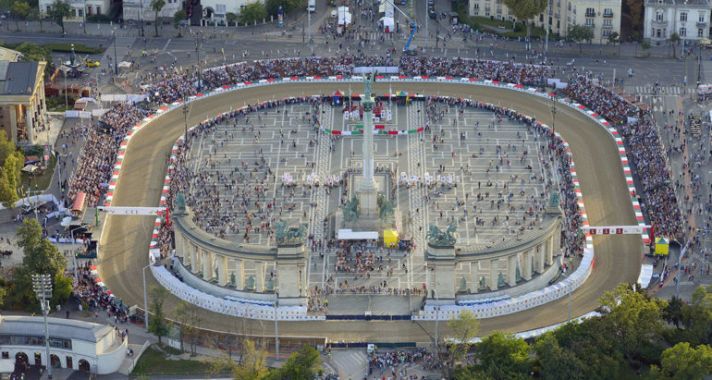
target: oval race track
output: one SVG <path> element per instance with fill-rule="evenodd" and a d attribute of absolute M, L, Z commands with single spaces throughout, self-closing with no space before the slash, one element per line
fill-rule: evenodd
<path fill-rule="evenodd" d="M 608 132 L 582 113 L 561 105 L 557 109 L 556 130 L 570 145 L 581 185 L 586 211 L 591 225 L 637 225 L 616 146 Z M 182 109 L 178 108 L 157 118 L 137 132 L 129 144 L 112 201 L 113 206 L 158 206 L 171 147 L 185 129 Z M 155 217 L 106 216 L 100 246 L 99 275 L 111 291 L 127 305 L 143 305 L 142 270 L 148 263 L 148 247 Z M 641 238 L 635 235 L 594 236 L 595 259 L 593 272 L 587 281 L 573 293 L 571 308 L 574 318 L 598 307 L 598 299 L 604 291 L 614 288 L 618 283 L 636 281 L 641 263 Z M 280 322 L 280 337 L 327 337 L 331 340 L 382 342 L 430 342 L 435 329 L 435 322 L 387 321 L 340 321 Z M 545 98 L 505 89 L 450 83 L 399 82 L 391 84 L 393 90 L 430 95 L 465 97 L 514 109 L 551 125 L 550 102 Z M 188 123 L 193 125 L 233 108 L 266 100 L 305 95 L 328 94 L 348 86 L 345 82 L 325 83 L 308 83 L 300 82 L 254 87 L 207 97 L 192 102 Z M 480 321 L 482 336 L 496 330 L 519 332 L 563 322 L 568 318 L 569 296 L 548 304 L 519 313 Z M 202 328 L 256 336 L 274 336 L 271 322 L 255 320 L 241 320 L 200 309 Z M 169 317 L 178 300 L 170 295 L 165 304 Z M 380 94 L 388 92 L 388 83 L 375 83 L 374 92 Z M 149 273 L 148 287 L 159 286 Z"/>

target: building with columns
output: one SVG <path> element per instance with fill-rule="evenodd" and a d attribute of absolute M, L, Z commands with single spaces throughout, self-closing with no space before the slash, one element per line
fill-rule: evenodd
<path fill-rule="evenodd" d="M 308 291 L 307 276 L 307 258 L 303 244 L 291 246 L 277 246 L 237 243 L 219 238 L 202 230 L 193 221 L 191 209 L 177 207 L 172 215 L 174 226 L 176 253 L 178 260 L 174 260 L 174 270 L 182 276 L 185 282 L 210 293 L 239 298 L 250 298 L 263 299 L 263 294 L 279 294 L 279 305 L 305 305 Z"/>
<path fill-rule="evenodd" d="M 111 1 L 109 0 L 64 0 L 70 7 L 70 15 L 64 20 L 67 22 L 80 22 L 84 21 L 86 17 L 98 15 L 110 15 Z M 39 0 L 39 9 L 42 15 L 47 16 L 51 9 L 54 0 Z"/>
<path fill-rule="evenodd" d="M 547 10 L 531 19 L 535 25 L 541 27 L 548 25 L 550 33 L 566 38 L 569 28 L 575 25 L 584 25 L 591 28 L 594 34 L 592 43 L 599 44 L 604 44 L 608 42 L 608 36 L 615 32 L 620 35 L 622 0 L 549 0 Z M 469 0 L 469 15 L 483 17 L 499 20 L 515 21 L 515 17 L 509 10 L 502 0 Z"/>
<path fill-rule="evenodd" d="M 45 339 L 45 331 L 43 317 L 18 316 L 0 316 L 0 353 L 2 360 L 26 361 L 29 365 L 46 366 L 48 362 L 55 368 L 63 368 L 77 370 L 87 373 L 98 375 L 111 374 L 117 372 L 126 358 L 128 339 L 122 339 L 114 328 L 108 325 L 61 318 L 48 318 L 48 324 L 50 352 L 50 359 L 46 358 Z"/>
<path fill-rule="evenodd" d="M 16 143 L 22 143 L 35 144 L 47 141 L 48 136 L 42 133 L 47 133 L 48 123 L 46 112 L 44 85 L 44 74 L 46 62 L 27 61 L 23 62 L 0 61 L 0 126 L 6 133 L 9 139 Z"/>
<path fill-rule="evenodd" d="M 561 211 L 554 209 L 549 210 L 541 227 L 492 247 L 480 246 L 427 247 L 426 258 L 430 273 L 428 301 L 440 301 L 451 302 L 456 299 L 461 302 L 470 299 L 490 298 L 501 295 L 514 296 L 513 292 L 524 293 L 545 287 L 551 279 L 555 277 L 559 270 L 557 257 L 561 256 Z"/>
<path fill-rule="evenodd" d="M 644 23 L 644 38 L 656 42 L 668 40 L 673 33 L 677 33 L 681 40 L 697 40 L 710 37 L 710 0 L 646 0 L 645 4 Z"/>

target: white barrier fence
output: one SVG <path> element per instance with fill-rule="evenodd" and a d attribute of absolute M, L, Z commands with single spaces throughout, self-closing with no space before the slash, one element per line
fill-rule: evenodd
<path fill-rule="evenodd" d="M 426 306 L 425 310 L 412 319 L 419 320 L 449 319 L 457 316 L 460 310 L 467 308 L 472 310 L 481 318 L 490 318 L 514 313 L 542 305 L 560 298 L 574 291 L 586 280 L 591 273 L 594 255 L 591 237 L 587 236 L 582 262 L 576 271 L 563 281 L 540 290 L 503 301 L 484 305 L 462 306 L 454 305 Z M 177 297 L 203 308 L 224 314 L 253 319 L 274 320 L 276 308 L 226 300 L 196 290 L 182 283 L 163 267 L 152 266 L 152 270 L 157 280 Z M 390 82 L 449 82 L 508 89 L 544 97 L 550 95 L 533 87 L 490 80 L 479 80 L 475 78 L 434 77 L 420 76 L 413 77 L 397 76 L 390 76 Z M 362 78 L 355 76 L 348 78 L 339 75 L 330 77 L 311 76 L 303 78 L 291 77 L 279 79 L 264 79 L 253 82 L 248 81 L 218 88 L 210 92 L 189 97 L 188 101 L 249 87 L 262 86 L 282 82 L 357 82 Z M 622 142 L 615 131 L 606 120 L 577 103 L 558 100 L 563 104 L 576 109 L 587 115 L 609 131 L 618 145 L 627 181 L 630 172 Z M 126 146 L 135 132 L 161 114 L 182 106 L 182 102 L 178 101 L 171 104 L 161 106 L 154 115 L 150 115 L 132 129 L 122 144 L 122 148 L 114 168 L 120 171 Z M 307 316 L 306 307 L 280 307 L 277 311 L 277 319 L 282 320 L 324 320 L 325 316 Z M 580 191 L 576 191 L 585 225 L 588 225 Z M 164 187 L 160 205 L 165 207 L 167 186 Z M 633 198 L 637 219 L 641 208 Z M 156 251 L 156 241 L 152 240 L 149 251 Z M 107 207 L 112 203 L 112 191 L 107 196 Z M 629 186 L 632 194 L 636 191 L 631 179 Z M 572 176 L 574 181 L 578 181 L 572 163 Z M 156 235 L 159 225 L 154 227 L 154 238 Z M 118 174 L 111 179 L 118 183 Z M 389 80 L 380 76 L 379 80 Z M 166 180 L 171 177 L 167 173 Z M 114 191 L 115 185 L 109 189 Z M 160 223 L 160 216 L 156 221 Z"/>
<path fill-rule="evenodd" d="M 275 312 L 276 314 L 276 319 L 282 321 L 306 321 L 325 320 L 325 316 L 308 316 L 306 306 L 280 306 L 278 307 L 256 304 L 247 299 L 241 299 L 233 298 L 228 300 L 205 293 L 191 287 L 180 281 L 168 271 L 165 267 L 161 266 L 152 265 L 151 270 L 154 276 L 159 283 L 177 297 L 185 301 L 197 306 L 214 312 L 242 318 L 265 320 L 275 320 Z"/>

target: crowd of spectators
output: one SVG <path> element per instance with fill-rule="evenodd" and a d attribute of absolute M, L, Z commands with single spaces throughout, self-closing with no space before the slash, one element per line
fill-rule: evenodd
<path fill-rule="evenodd" d="M 421 371 L 412 371 L 408 375 L 408 370 L 417 367 L 421 370 L 432 371 L 440 368 L 440 361 L 430 352 L 424 349 L 421 348 L 413 350 L 381 351 L 376 351 L 370 354 L 369 359 L 369 376 L 373 376 L 376 371 L 380 372 L 379 376 L 385 376 L 389 371 L 390 375 L 388 378 L 406 379 L 421 379 L 416 373 Z"/>
<path fill-rule="evenodd" d="M 109 317 L 113 319 L 115 323 L 124 323 L 128 321 L 128 308 L 124 305 L 105 288 L 99 284 L 98 279 L 92 272 L 91 262 L 88 262 L 79 268 L 77 275 L 77 280 L 73 290 L 73 295 L 79 299 L 80 303 L 80 312 L 83 308 L 88 307 L 88 311 L 94 311 L 96 318 L 99 310 L 104 310 Z"/>
<path fill-rule="evenodd" d="M 77 165 L 69 182 L 68 199 L 74 199 L 79 192 L 85 193 L 87 206 L 95 206 L 106 188 L 110 179 L 120 144 L 130 129 L 144 117 L 145 112 L 138 107 L 128 103 L 117 103 L 102 116 L 97 124 L 88 130 L 88 137 L 79 155 Z"/>
<path fill-rule="evenodd" d="M 570 97 L 584 104 L 613 123 L 624 140 L 629 160 L 640 187 L 641 206 L 648 221 L 652 224 L 655 234 L 676 238 L 680 238 L 685 233 L 666 155 L 653 119 L 650 113 L 643 110 L 608 89 L 597 85 L 584 76 L 578 76 L 574 81 L 570 82 L 565 92 Z"/>

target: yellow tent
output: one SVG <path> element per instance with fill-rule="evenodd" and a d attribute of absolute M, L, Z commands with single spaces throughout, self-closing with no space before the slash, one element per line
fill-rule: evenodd
<path fill-rule="evenodd" d="M 658 237 L 655 241 L 655 255 L 667 256 L 669 253 L 669 241 L 663 237 Z"/>
<path fill-rule="evenodd" d="M 384 246 L 388 248 L 396 248 L 398 247 L 399 239 L 399 235 L 397 231 L 392 229 L 388 229 L 383 231 L 383 238 Z"/>

